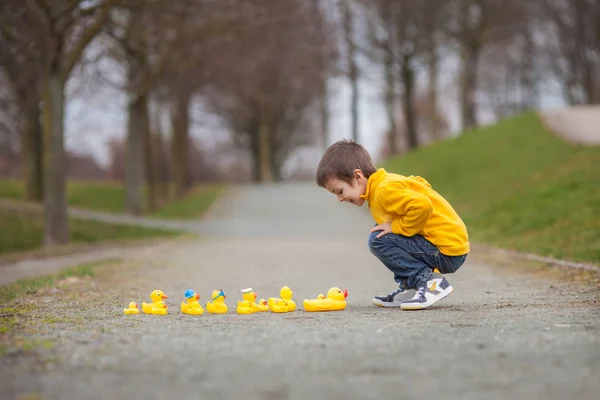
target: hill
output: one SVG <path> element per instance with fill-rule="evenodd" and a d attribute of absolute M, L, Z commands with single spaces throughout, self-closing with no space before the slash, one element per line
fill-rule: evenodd
<path fill-rule="evenodd" d="M 382 166 L 389 171 L 407 175 L 419 175 L 427 179 L 433 187 L 450 201 L 465 221 L 472 241 L 563 259 L 600 263 L 600 151 L 600 147 L 587 147 L 570 144 L 558 138 L 545 128 L 535 113 L 528 113 L 502 121 L 496 125 L 465 132 L 456 138 L 419 149 L 402 156 L 386 160 Z"/>

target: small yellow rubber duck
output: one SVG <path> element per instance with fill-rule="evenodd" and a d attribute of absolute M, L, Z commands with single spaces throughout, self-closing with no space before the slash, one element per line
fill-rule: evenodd
<path fill-rule="evenodd" d="M 157 289 L 151 292 L 150 297 L 153 303 L 149 303 L 143 302 L 142 305 L 142 311 L 147 314 L 167 314 L 161 309 L 167 309 L 167 307 L 163 300 L 169 297 L 162 291 Z"/>
<path fill-rule="evenodd" d="M 200 294 L 195 293 L 192 289 L 188 289 L 184 292 L 184 296 L 186 299 L 186 301 L 182 301 L 181 306 L 181 312 L 185 314 L 194 315 L 199 315 L 203 314 L 204 310 L 198 301 L 201 297 Z"/>
<path fill-rule="evenodd" d="M 279 299 L 277 299 L 272 303 L 271 308 L 271 312 L 276 313 L 286 313 L 292 311 L 289 307 L 290 307 L 287 300 Z"/>
<path fill-rule="evenodd" d="M 256 292 L 252 291 L 252 288 L 241 289 L 240 293 L 242 294 L 242 300 L 238 301 L 237 310 L 238 314 L 249 314 L 259 312 L 264 312 L 269 310 L 268 306 L 255 303 L 256 298 L 258 297 Z M 264 298 L 260 300 L 264 302 Z"/>
<path fill-rule="evenodd" d="M 326 298 L 320 299 L 321 298 L 313 299 L 305 299 L 303 302 L 304 310 L 308 312 L 333 311 L 344 310 L 346 307 L 346 298 L 348 294 L 347 290 L 343 291 L 336 287 L 332 287 L 328 292 Z"/>
<path fill-rule="evenodd" d="M 139 314 L 140 311 L 136 302 L 130 302 L 127 309 L 126 307 L 124 310 L 124 314 L 128 315 L 133 314 Z"/>
<path fill-rule="evenodd" d="M 166 304 L 162 301 L 157 301 L 159 302 L 156 302 L 152 310 L 151 314 L 158 315 L 164 315 L 168 314 L 168 308 Z"/>
<path fill-rule="evenodd" d="M 212 302 L 206 302 L 206 309 L 209 313 L 214 314 L 223 314 L 228 312 L 228 308 L 224 301 L 226 299 L 226 295 L 224 293 L 221 288 L 221 290 L 214 290 L 212 293 Z"/>
<path fill-rule="evenodd" d="M 285 300 L 287 304 L 287 306 L 288 312 L 293 311 L 296 309 L 296 305 L 294 301 L 292 300 L 293 292 L 288 286 L 285 286 L 281 288 L 280 293 L 280 298 L 269 298 L 267 303 L 272 312 L 273 308 L 271 307 L 279 300 Z"/>

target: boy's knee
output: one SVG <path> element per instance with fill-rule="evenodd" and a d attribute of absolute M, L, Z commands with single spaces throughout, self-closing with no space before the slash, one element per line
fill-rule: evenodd
<path fill-rule="evenodd" d="M 376 231 L 371 233 L 370 234 L 368 240 L 368 245 L 370 252 L 374 254 L 378 253 L 381 249 L 381 248 L 387 244 L 389 238 L 385 235 L 381 237 L 377 238 L 377 235 L 381 233 L 381 231 Z"/>

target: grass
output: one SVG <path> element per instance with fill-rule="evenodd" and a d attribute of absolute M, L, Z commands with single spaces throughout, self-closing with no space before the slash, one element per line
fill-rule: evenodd
<path fill-rule="evenodd" d="M 12 253 L 34 250 L 42 247 L 43 229 L 43 215 L 36 213 L 8 211 L 0 209 L 0 225 L 2 229 L 0 233 L 0 256 Z M 71 241 L 77 243 L 96 243 L 107 240 L 127 240 L 144 239 L 156 237 L 171 237 L 179 234 L 173 231 L 151 228 L 145 228 L 134 226 L 109 224 L 96 221 L 89 221 L 78 219 L 69 219 Z"/>
<path fill-rule="evenodd" d="M 502 121 L 496 125 L 466 132 L 457 138 L 423 148 L 400 157 L 389 159 L 382 165 L 386 170 L 406 175 L 419 175 L 427 179 L 433 187 L 451 202 L 467 224 L 472 241 L 563 259 L 600 263 L 600 168 L 600 147 L 585 147 L 569 144 L 559 139 L 544 128 L 536 114 L 529 113 Z"/>
<path fill-rule="evenodd" d="M 0 303 L 4 304 L 18 297 L 34 294 L 42 288 L 49 287 L 61 280 L 71 277 L 81 277 L 94 276 L 94 268 L 99 266 L 113 263 L 119 260 L 114 259 L 109 259 L 101 261 L 83 264 L 52 274 L 38 277 L 19 280 L 12 284 L 6 286 L 0 287 Z M 3 313 L 10 314 L 17 314 L 15 313 L 7 312 L 8 308 Z"/>
<path fill-rule="evenodd" d="M 69 181 L 67 185 L 67 201 L 70 206 L 105 212 L 122 213 L 125 209 L 125 195 L 123 185 L 116 182 L 85 182 Z M 203 185 L 195 188 L 183 199 L 170 201 L 158 210 L 154 212 L 147 210 L 145 214 L 149 216 L 168 218 L 194 218 L 202 214 L 216 198 L 221 189 L 220 185 Z M 6 198 L 16 200 L 24 199 L 24 189 L 22 181 L 12 180 L 0 180 L 0 198 Z M 146 201 L 144 190 L 144 201 Z"/>
<path fill-rule="evenodd" d="M 219 184 L 211 186 L 196 188 L 185 197 L 182 200 L 169 203 L 165 205 L 160 209 L 150 215 L 163 218 L 196 218 L 202 215 L 212 204 L 220 193 L 222 188 Z"/>

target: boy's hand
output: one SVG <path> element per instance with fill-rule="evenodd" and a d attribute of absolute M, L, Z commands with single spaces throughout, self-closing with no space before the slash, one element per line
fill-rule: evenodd
<path fill-rule="evenodd" d="M 379 238 L 388 233 L 392 233 L 391 222 L 386 222 L 381 224 L 380 224 L 370 229 L 370 233 L 377 231 L 383 231 L 375 237 Z"/>

